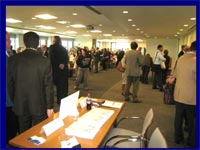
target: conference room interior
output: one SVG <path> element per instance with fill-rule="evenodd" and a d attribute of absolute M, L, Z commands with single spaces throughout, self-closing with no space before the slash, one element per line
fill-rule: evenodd
<path fill-rule="evenodd" d="M 146 53 L 153 57 L 158 45 L 162 44 L 164 49 L 168 50 L 172 61 L 171 70 L 173 70 L 178 54 L 181 49 L 181 45 L 185 44 L 190 46 L 192 42 L 196 40 L 196 6 L 6 6 L 6 31 L 10 34 L 12 49 L 17 51 L 17 48 L 21 53 L 25 48 L 23 41 L 23 34 L 29 31 L 35 31 L 40 37 L 40 41 L 39 48 L 43 45 L 49 47 L 52 43 L 53 36 L 61 36 L 62 44 L 68 51 L 72 49 L 76 52 L 77 47 L 87 47 L 90 49 L 97 46 L 99 49 L 108 48 L 111 52 L 115 53 L 119 50 L 127 51 L 130 50 L 130 43 L 135 40 L 142 49 L 141 53 L 144 55 L 144 49 L 146 49 Z M 116 119 L 128 116 L 140 116 L 144 117 L 147 111 L 152 107 L 154 111 L 154 121 L 148 131 L 148 139 L 153 132 L 155 128 L 159 127 L 166 140 L 168 148 L 188 148 L 188 144 L 184 143 L 178 144 L 174 143 L 174 129 L 175 105 L 168 105 L 163 103 L 163 92 L 155 91 L 152 90 L 152 73 L 149 74 L 149 84 L 140 83 L 139 96 L 143 102 L 138 104 L 124 101 L 124 96 L 121 95 L 121 73 L 116 70 L 115 62 L 104 71 L 99 64 L 99 73 L 95 74 L 93 68 L 90 74 L 89 81 L 90 91 L 84 91 L 84 89 L 80 89 L 80 97 L 86 97 L 88 92 L 91 93 L 91 97 L 101 99 L 114 100 L 118 102 L 126 102 Z M 134 121 L 133 124 L 125 123 L 119 127 L 127 128 L 133 131 L 141 132 L 142 121 Z M 74 88 L 76 77 L 74 72 L 73 77 L 69 77 L 69 95 L 75 92 Z M 59 106 L 56 102 L 56 94 L 55 98 L 54 111 L 59 112 Z M 44 18 L 39 15 L 45 15 Z"/>

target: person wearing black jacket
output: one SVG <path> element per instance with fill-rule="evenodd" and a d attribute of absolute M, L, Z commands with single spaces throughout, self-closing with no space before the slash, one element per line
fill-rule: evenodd
<path fill-rule="evenodd" d="M 67 96 L 68 94 L 68 65 L 69 59 L 67 50 L 61 45 L 61 38 L 58 36 L 54 36 L 53 43 L 54 44 L 49 47 L 49 50 L 50 58 L 51 62 L 53 71 L 53 80 L 56 87 L 57 95 L 57 104 L 60 104 L 61 99 Z"/>
<path fill-rule="evenodd" d="M 83 86 L 84 90 L 88 90 L 88 85 L 89 69 L 91 61 L 91 55 L 88 54 L 86 49 L 82 49 L 81 51 L 81 55 L 78 58 L 76 62 L 76 63 L 78 67 L 77 77 L 74 89 L 77 90 L 79 89 L 79 86 L 81 82 L 83 82 Z"/>
<path fill-rule="evenodd" d="M 28 32 L 24 34 L 23 39 L 26 49 L 22 52 L 18 54 L 12 56 L 8 58 L 7 77 L 7 82 L 10 99 L 13 101 L 13 109 L 15 113 L 18 117 L 19 127 L 19 133 L 21 133 L 49 117 L 53 114 L 53 89 L 52 70 L 51 65 L 49 59 L 46 59 L 37 53 L 37 47 L 39 44 L 39 36 L 34 32 Z"/>

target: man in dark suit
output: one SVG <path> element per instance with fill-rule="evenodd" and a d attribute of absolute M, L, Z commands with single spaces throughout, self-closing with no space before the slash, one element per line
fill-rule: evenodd
<path fill-rule="evenodd" d="M 69 59 L 67 50 L 61 45 L 61 40 L 59 36 L 54 36 L 53 41 L 53 45 L 50 46 L 49 50 L 50 58 L 52 66 L 53 72 L 53 77 L 54 83 L 56 87 L 57 95 L 57 103 L 60 104 L 61 99 L 67 96 L 68 94 L 68 65 Z"/>
<path fill-rule="evenodd" d="M 51 65 L 49 59 L 45 59 L 45 58 L 38 54 L 36 49 L 39 43 L 39 37 L 36 33 L 32 32 L 28 32 L 24 34 L 23 39 L 26 49 L 22 52 L 9 58 L 8 63 L 8 86 L 9 94 L 14 103 L 13 107 L 14 111 L 18 117 L 20 133 L 30 128 L 53 114 L 53 87 L 52 72 Z"/>
<path fill-rule="evenodd" d="M 8 141 L 16 136 L 19 129 L 18 124 L 17 116 L 15 114 L 12 109 L 13 109 L 13 103 L 8 93 L 8 89 L 6 84 L 6 141 L 8 144 Z M 14 55 L 13 51 L 10 49 L 10 45 L 11 41 L 10 40 L 10 36 L 8 32 L 6 32 L 6 67 L 7 69 L 8 58 L 13 55 Z"/>

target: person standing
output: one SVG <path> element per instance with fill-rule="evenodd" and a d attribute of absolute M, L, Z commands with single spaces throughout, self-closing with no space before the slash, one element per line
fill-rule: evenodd
<path fill-rule="evenodd" d="M 179 144 L 184 141 L 184 135 L 182 126 L 184 118 L 184 113 L 186 113 L 186 117 L 188 121 L 188 133 L 187 144 L 193 147 L 197 146 L 196 145 L 196 41 L 193 41 L 189 50 L 182 56 L 178 59 L 176 67 L 173 74 L 167 81 L 167 82 L 171 83 L 176 79 L 175 89 L 174 93 L 174 97 L 176 104 L 175 120 L 174 124 L 175 130 L 175 141 L 178 145 Z"/>
<path fill-rule="evenodd" d="M 17 117 L 15 113 L 13 111 L 13 101 L 11 99 L 9 94 L 8 93 L 8 87 L 6 82 L 6 142 L 8 145 L 8 141 L 16 136 L 19 130 L 19 127 Z M 15 54 L 13 52 L 10 48 L 11 40 L 10 41 L 10 36 L 8 32 L 6 32 L 6 68 L 7 70 L 8 58 Z"/>
<path fill-rule="evenodd" d="M 52 71 L 50 61 L 37 53 L 37 47 L 39 44 L 39 36 L 34 32 L 28 32 L 23 35 L 23 39 L 26 49 L 22 52 L 16 55 L 11 56 L 8 61 L 8 74 L 7 74 L 9 94 L 14 103 L 13 107 L 14 111 L 18 117 L 19 125 L 19 132 L 21 133 L 42 121 L 53 114 L 53 90 Z"/>
<path fill-rule="evenodd" d="M 89 69 L 91 62 L 91 56 L 87 53 L 87 49 L 82 49 L 81 51 L 81 55 L 79 55 L 76 61 L 76 63 L 78 67 L 77 77 L 76 82 L 74 88 L 74 90 L 78 90 L 79 89 L 79 85 L 83 82 L 83 86 L 84 90 L 87 90 L 85 91 L 89 90 L 88 85 Z"/>
<path fill-rule="evenodd" d="M 169 70 L 171 66 L 171 61 L 172 61 L 170 56 L 168 55 L 168 51 L 166 48 L 164 51 L 164 58 L 166 59 L 165 64 L 166 68 L 164 69 L 162 69 L 162 81 L 164 85 L 166 82 L 167 76 L 168 76 L 170 71 Z"/>
<path fill-rule="evenodd" d="M 146 54 L 144 57 L 144 63 L 142 67 L 142 83 L 148 84 L 148 78 L 149 72 L 153 62 L 152 60 L 152 56 L 151 58 L 150 54 Z"/>
<path fill-rule="evenodd" d="M 160 91 L 163 91 L 163 87 L 162 76 L 162 72 L 161 65 L 162 61 L 166 61 L 167 60 L 163 57 L 162 53 L 163 49 L 163 45 L 160 45 L 160 43 L 157 47 L 157 49 L 155 53 L 154 62 L 153 61 L 154 65 L 153 63 L 154 69 L 154 74 L 153 81 L 153 85 L 152 89 L 157 89 L 157 85 L 159 87 Z"/>
<path fill-rule="evenodd" d="M 53 39 L 53 45 L 50 46 L 49 49 L 50 58 L 52 66 L 53 72 L 53 80 L 56 87 L 57 95 L 57 104 L 60 104 L 62 98 L 66 97 L 68 94 L 68 68 L 69 58 L 67 50 L 62 46 L 61 42 L 61 38 L 58 36 L 54 36 Z"/>
<path fill-rule="evenodd" d="M 135 42 L 132 42 L 131 45 L 131 50 L 126 53 L 125 56 L 125 67 L 126 65 L 125 73 L 127 77 L 127 81 L 125 91 L 125 101 L 129 101 L 129 91 L 132 83 L 133 86 L 132 91 L 132 95 L 133 101 L 131 102 L 137 103 L 142 102 L 137 98 L 138 94 L 139 85 L 140 75 L 140 67 L 141 67 L 143 63 L 143 59 L 141 53 L 141 52 L 136 50 L 138 46 L 139 45 Z"/>

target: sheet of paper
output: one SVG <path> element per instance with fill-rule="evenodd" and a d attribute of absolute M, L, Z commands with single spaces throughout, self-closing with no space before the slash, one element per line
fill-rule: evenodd
<path fill-rule="evenodd" d="M 106 100 L 105 101 L 102 105 L 103 106 L 115 108 L 121 108 L 123 104 L 124 103 L 114 101 Z"/>
<path fill-rule="evenodd" d="M 43 130 L 40 132 L 44 132 L 46 136 L 48 136 L 64 125 L 64 123 L 62 119 L 58 118 L 54 120 L 43 126 L 41 130 Z"/>
<path fill-rule="evenodd" d="M 94 137 L 106 121 L 111 117 L 114 112 L 114 110 L 110 110 L 101 108 L 94 108 L 79 118 L 76 122 L 72 123 L 69 127 L 65 129 L 65 134 L 75 136 L 88 139 L 93 139 Z"/>
<path fill-rule="evenodd" d="M 63 119 L 68 116 L 78 116 L 79 114 L 77 107 L 78 105 L 78 100 L 80 91 L 78 91 L 62 99 L 61 101 L 59 113 L 59 118 L 62 118 Z"/>

